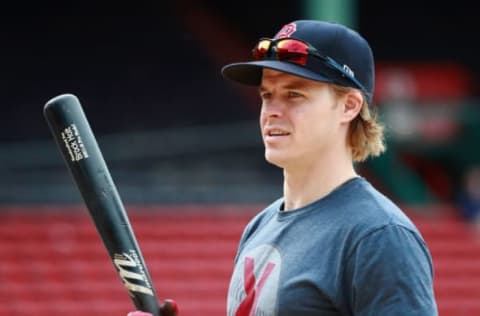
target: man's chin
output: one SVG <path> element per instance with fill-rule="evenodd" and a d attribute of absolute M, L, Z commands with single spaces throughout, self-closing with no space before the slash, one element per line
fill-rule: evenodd
<path fill-rule="evenodd" d="M 280 168 L 284 168 L 287 162 L 287 157 L 278 153 L 273 153 L 267 150 L 265 152 L 265 157 L 266 161 Z"/>

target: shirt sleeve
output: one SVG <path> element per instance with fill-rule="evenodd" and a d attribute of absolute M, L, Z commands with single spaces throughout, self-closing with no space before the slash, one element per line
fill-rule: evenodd
<path fill-rule="evenodd" d="M 385 316 L 406 315 L 413 316 L 417 315 L 428 316 L 438 315 L 433 289 L 433 269 L 431 256 L 423 240 L 418 233 L 397 225 L 388 225 L 370 233 L 359 241 L 346 262 L 344 280 L 344 292 L 348 298 L 347 303 L 352 314 L 356 316 L 367 316 L 380 315 Z"/>
<path fill-rule="evenodd" d="M 255 216 L 247 225 L 244 230 L 241 236 L 234 261 L 234 263 L 237 263 L 238 258 L 245 245 L 245 244 L 248 240 L 258 229 L 261 224 L 266 222 L 267 221 L 272 217 L 272 215 L 268 213 L 268 208 Z"/>

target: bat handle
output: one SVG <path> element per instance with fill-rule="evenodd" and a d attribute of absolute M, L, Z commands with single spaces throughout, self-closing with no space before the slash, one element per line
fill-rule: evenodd
<path fill-rule="evenodd" d="M 177 316 L 179 315 L 179 311 L 177 303 L 172 299 L 165 299 L 163 303 L 160 308 L 160 315 L 163 316 Z M 136 310 L 138 311 L 129 312 L 127 316 L 153 316 L 153 314 L 146 312 L 140 311 Z"/>

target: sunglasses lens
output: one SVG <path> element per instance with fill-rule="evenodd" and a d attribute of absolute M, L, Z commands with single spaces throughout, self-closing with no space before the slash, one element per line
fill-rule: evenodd
<path fill-rule="evenodd" d="M 308 50 L 308 45 L 300 41 L 292 39 L 282 39 L 274 44 L 275 46 L 276 57 L 278 60 L 290 62 L 301 65 L 305 66 L 307 62 Z M 264 60 L 269 50 L 273 40 L 267 39 L 261 39 L 258 43 L 252 52 L 253 58 L 255 60 Z"/>
<path fill-rule="evenodd" d="M 270 47 L 271 41 L 272 40 L 263 39 L 265 40 L 260 40 L 256 47 L 254 48 L 252 52 L 253 58 L 255 60 L 260 60 L 264 59 Z"/>
<path fill-rule="evenodd" d="M 285 39 L 287 40 L 282 40 L 277 43 L 276 48 L 276 54 L 278 59 L 284 61 L 292 62 L 301 65 L 305 66 L 307 62 L 308 50 L 308 45 L 302 42 L 296 40 L 290 39 Z"/>

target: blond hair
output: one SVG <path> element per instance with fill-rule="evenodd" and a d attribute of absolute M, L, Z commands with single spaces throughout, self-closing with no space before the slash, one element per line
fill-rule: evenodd
<path fill-rule="evenodd" d="M 377 112 L 370 109 L 365 97 L 364 97 L 361 109 L 358 115 L 350 123 L 348 134 L 348 140 L 354 162 L 361 162 L 370 157 L 374 157 L 378 156 L 385 151 L 384 134 L 384 125 L 379 121 Z M 331 85 L 336 95 L 340 97 L 349 92 L 352 88 L 335 85 Z"/>

